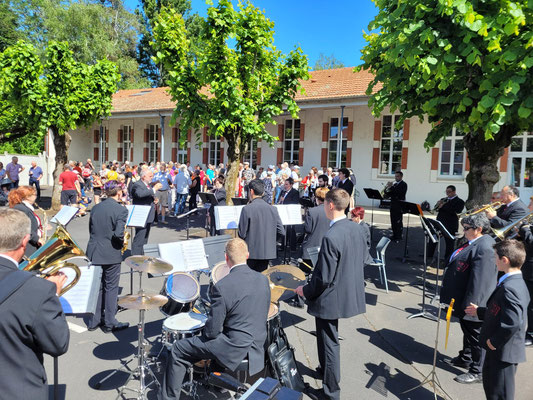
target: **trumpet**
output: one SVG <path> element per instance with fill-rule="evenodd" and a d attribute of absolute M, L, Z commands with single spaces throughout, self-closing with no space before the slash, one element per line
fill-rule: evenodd
<path fill-rule="evenodd" d="M 466 217 L 477 214 L 481 212 L 494 212 L 504 205 L 504 203 L 500 201 L 497 201 L 492 203 L 484 205 L 468 210 L 458 216 L 461 217 Z"/>
<path fill-rule="evenodd" d="M 443 197 L 437 202 L 432 210 L 432 214 L 433 213 L 439 210 L 440 206 L 444 205 L 448 200 L 448 197 Z"/>
<path fill-rule="evenodd" d="M 385 184 L 383 189 L 382 189 L 380 193 L 383 198 L 387 198 L 389 197 L 389 193 L 391 186 L 392 188 L 393 182 L 391 181 Z"/>
<path fill-rule="evenodd" d="M 516 227 L 533 222 L 533 212 L 530 212 L 530 213 L 523 217 L 519 220 L 499 229 L 497 229 L 491 228 L 492 232 L 496 235 L 495 236 L 501 240 L 504 240 L 508 233 L 514 229 Z"/>

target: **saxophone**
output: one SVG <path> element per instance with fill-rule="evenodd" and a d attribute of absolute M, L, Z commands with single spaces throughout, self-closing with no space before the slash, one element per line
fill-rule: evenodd
<path fill-rule="evenodd" d="M 129 242 L 131 235 L 129 231 L 128 232 L 127 227 L 125 227 L 123 245 L 121 251 L 121 252 L 123 255 L 128 248 Z"/>

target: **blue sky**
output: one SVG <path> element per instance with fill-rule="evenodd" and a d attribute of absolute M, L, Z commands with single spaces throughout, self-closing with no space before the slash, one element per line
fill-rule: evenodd
<path fill-rule="evenodd" d="M 360 65 L 360 50 L 366 45 L 362 35 L 363 30 L 368 31 L 368 25 L 377 13 L 377 9 L 370 0 L 282 0 L 253 0 L 253 4 L 266 12 L 267 17 L 275 22 L 275 46 L 286 54 L 296 46 L 300 46 L 309 58 L 309 64 L 312 68 L 320 53 L 333 55 L 347 66 Z M 204 0 L 192 0 L 193 11 L 205 17 L 207 8 Z M 137 8 L 138 0 L 125 0 L 126 5 L 132 9 Z"/>

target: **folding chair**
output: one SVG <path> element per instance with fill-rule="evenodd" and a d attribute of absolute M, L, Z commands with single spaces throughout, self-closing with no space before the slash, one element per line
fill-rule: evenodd
<path fill-rule="evenodd" d="M 385 284 L 386 291 L 388 294 L 388 286 L 386 272 L 386 268 L 385 253 L 388 246 L 391 240 L 387 237 L 382 237 L 376 247 L 376 254 L 377 258 L 373 258 L 373 262 L 366 265 L 376 266 L 379 268 L 380 276 L 380 280 L 381 284 Z"/>

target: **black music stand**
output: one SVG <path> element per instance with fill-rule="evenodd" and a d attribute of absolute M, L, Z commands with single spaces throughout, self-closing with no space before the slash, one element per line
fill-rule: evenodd
<path fill-rule="evenodd" d="M 370 225 L 371 240 L 372 242 L 373 236 L 373 216 L 374 204 L 374 200 L 379 200 L 380 204 L 383 199 L 383 198 L 381 194 L 378 190 L 370 188 L 363 188 L 364 191 L 368 198 L 372 200 L 371 207 L 371 227 Z"/>
<path fill-rule="evenodd" d="M 247 205 L 249 201 L 247 198 L 232 197 L 232 201 L 234 205 Z"/>
<path fill-rule="evenodd" d="M 213 193 L 203 192 L 199 192 L 198 195 L 204 204 L 206 203 L 210 203 L 212 205 L 218 205 L 218 201 Z"/>
<path fill-rule="evenodd" d="M 431 225 L 436 234 L 437 240 L 437 263 L 436 282 L 435 295 L 433 300 L 440 300 L 439 289 L 439 274 L 441 257 L 440 244 L 440 240 L 442 237 L 447 238 L 451 240 L 456 239 L 444 226 L 440 221 L 432 219 L 426 219 Z"/>
<path fill-rule="evenodd" d="M 406 232 L 404 248 L 404 254 L 402 260 L 403 263 L 407 260 L 408 252 L 408 245 L 409 223 L 409 219 L 410 215 L 422 216 L 422 213 L 420 205 L 416 203 L 412 203 L 404 201 L 400 201 L 402 209 L 402 217 L 403 219 L 403 214 L 407 214 L 408 216 Z"/>
<path fill-rule="evenodd" d="M 427 262 L 427 245 L 430 240 L 433 244 L 437 243 L 436 233 L 428 219 L 422 216 L 420 216 L 421 223 L 424 233 L 425 238 L 424 243 L 424 253 L 423 259 L 424 263 L 423 280 L 422 307 L 420 312 L 406 318 L 409 319 L 420 317 L 426 318 L 434 321 L 438 320 L 436 316 L 430 313 L 425 309 L 426 303 L 425 304 L 426 294 L 426 284 Z"/>
<path fill-rule="evenodd" d="M 186 217 L 186 240 L 189 240 L 190 219 L 190 215 L 197 212 L 200 209 L 196 208 L 184 214 L 179 215 L 177 218 L 178 219 L 182 219 L 180 218 Z"/>

